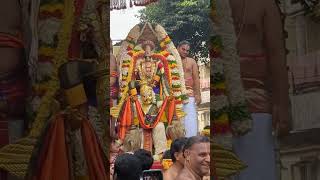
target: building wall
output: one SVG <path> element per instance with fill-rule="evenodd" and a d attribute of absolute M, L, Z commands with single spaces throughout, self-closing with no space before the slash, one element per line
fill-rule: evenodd
<path fill-rule="evenodd" d="M 320 82 L 320 33 L 320 24 L 314 22 L 302 13 L 299 13 L 290 15 L 291 11 L 287 10 L 288 16 L 286 17 L 285 26 L 288 36 L 286 40 L 286 46 L 289 51 L 287 58 L 287 62 L 290 70 L 289 74 L 290 92 L 293 116 L 293 126 L 297 129 L 295 130 L 308 128 L 307 122 L 311 127 L 315 125 L 319 126 L 320 123 L 314 122 L 320 120 L 320 114 L 316 109 L 318 105 L 316 99 L 320 99 L 320 91 L 315 91 L 311 93 L 296 94 L 293 91 L 295 87 L 300 84 L 315 84 L 314 87 L 317 87 L 317 82 Z M 290 9 L 290 5 L 286 8 Z M 307 99 L 312 100 L 307 102 Z"/>
<path fill-rule="evenodd" d="M 210 69 L 209 65 L 200 64 L 199 62 L 199 71 L 200 83 L 201 93 L 202 103 L 201 108 L 198 108 L 198 128 L 199 132 L 201 132 L 205 126 L 209 126 L 210 124 Z"/>
<path fill-rule="evenodd" d="M 320 147 L 316 147 L 308 146 L 310 147 L 300 148 L 293 148 L 287 151 L 283 151 L 282 154 L 282 167 L 281 180 L 320 180 Z"/>
<path fill-rule="evenodd" d="M 113 53 L 116 57 L 118 55 L 120 48 L 120 46 L 113 46 Z"/>
<path fill-rule="evenodd" d="M 205 108 L 201 109 L 198 109 L 198 129 L 200 133 L 204 128 L 204 127 L 209 126 L 210 126 L 210 108 Z"/>
<path fill-rule="evenodd" d="M 310 72 L 308 65 L 311 61 L 318 62 L 316 55 L 320 48 L 320 24 L 311 21 L 308 17 L 303 14 L 303 8 L 298 4 L 292 4 L 292 0 L 281 0 L 282 4 L 282 11 L 286 14 L 285 27 L 289 37 L 286 40 L 286 48 L 290 51 L 286 58 L 291 72 L 295 73 L 294 76 L 299 75 L 299 67 L 304 72 Z M 319 143 L 313 143 L 306 145 L 301 144 L 298 148 L 295 144 L 297 138 L 291 139 L 290 138 L 286 141 L 282 140 L 280 142 L 280 155 L 281 164 L 280 173 L 281 180 L 320 180 L 320 147 Z M 297 94 L 293 93 L 292 75 L 289 72 L 289 81 L 291 85 L 290 91 L 291 103 L 293 103 L 293 130 L 304 129 L 304 132 L 309 132 L 312 127 L 308 123 L 319 121 L 314 114 L 318 111 L 316 105 L 312 102 L 315 102 L 315 98 L 320 96 L 320 92 Z M 290 134 L 304 140 L 306 135 L 298 131 L 295 131 Z M 311 96 L 315 96 L 315 97 L 308 100 L 309 99 L 303 96 Z M 307 78 L 304 74 L 302 78 Z M 307 107 L 303 111 L 303 106 Z M 320 55 L 319 57 L 319 63 L 320 61 Z M 306 110 L 309 110 L 309 114 Z"/>

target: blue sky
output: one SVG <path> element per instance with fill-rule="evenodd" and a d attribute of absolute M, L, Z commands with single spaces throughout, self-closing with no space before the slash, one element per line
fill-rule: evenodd
<path fill-rule="evenodd" d="M 138 12 L 139 10 L 145 8 L 143 7 L 132 7 L 134 8 L 130 8 L 122 10 L 114 10 L 110 12 L 110 35 L 112 40 L 121 40 L 125 38 L 129 32 L 132 27 L 139 23 L 139 19 L 134 15 L 138 15 Z"/>

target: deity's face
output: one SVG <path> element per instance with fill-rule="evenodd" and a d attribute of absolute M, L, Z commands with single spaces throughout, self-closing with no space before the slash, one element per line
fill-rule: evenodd
<path fill-rule="evenodd" d="M 153 98 L 152 91 L 153 91 L 151 87 L 146 85 L 143 85 L 140 89 L 140 93 L 143 104 L 144 104 L 148 105 L 152 103 Z"/>
<path fill-rule="evenodd" d="M 150 56 L 152 55 L 152 49 L 151 45 L 146 45 L 144 49 L 145 51 L 145 56 L 149 57 Z"/>
<path fill-rule="evenodd" d="M 153 44 L 155 43 L 149 40 L 145 40 L 142 44 L 142 47 L 145 52 L 145 56 L 150 57 L 152 54 L 152 50 L 153 52 L 155 45 Z"/>

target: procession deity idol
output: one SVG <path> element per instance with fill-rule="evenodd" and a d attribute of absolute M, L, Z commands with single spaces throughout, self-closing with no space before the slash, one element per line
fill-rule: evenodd
<path fill-rule="evenodd" d="M 119 138 L 124 141 L 125 148 L 127 143 L 133 142 L 132 131 L 142 131 L 141 144 L 140 146 L 156 155 L 163 153 L 167 148 L 167 138 L 165 125 L 169 125 L 177 123 L 183 126 L 180 120 L 185 114 L 182 110 L 182 105 L 187 102 L 188 98 L 186 91 L 183 71 L 180 57 L 175 47 L 164 29 L 159 24 L 153 25 L 149 23 L 137 25 L 132 29 L 126 39 L 122 44 L 118 56 L 118 60 L 120 60 L 119 74 L 120 98 L 118 105 L 111 109 L 111 115 L 117 118 L 119 126 L 118 131 Z M 128 152 L 136 149 L 126 149 Z M 180 137 L 185 135 L 180 133 Z"/>

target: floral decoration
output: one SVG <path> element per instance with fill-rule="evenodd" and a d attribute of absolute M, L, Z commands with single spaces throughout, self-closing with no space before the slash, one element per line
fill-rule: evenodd
<path fill-rule="evenodd" d="M 212 67 L 211 76 L 211 91 L 213 94 L 211 102 L 213 107 L 212 115 L 213 121 L 213 135 L 223 135 L 232 133 L 234 135 L 242 135 L 248 132 L 251 127 L 251 118 L 250 113 L 248 110 L 243 88 L 242 87 L 242 83 L 240 77 L 239 65 L 239 61 L 235 47 L 236 38 L 232 22 L 230 22 L 231 16 L 231 10 L 228 3 L 222 3 L 222 1 L 212 1 L 212 6 L 211 19 L 213 23 L 214 34 L 211 36 L 210 41 L 211 49 L 210 47 L 211 69 Z M 221 23 L 222 19 L 224 23 Z M 226 41 L 228 45 L 225 45 Z M 244 126 L 241 124 L 247 124 Z"/>

